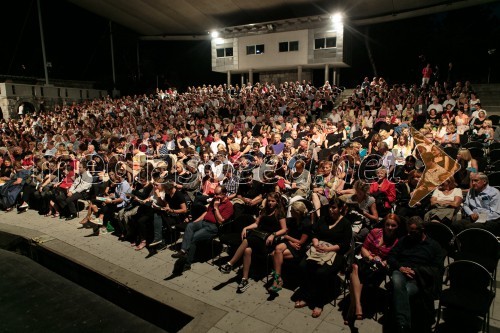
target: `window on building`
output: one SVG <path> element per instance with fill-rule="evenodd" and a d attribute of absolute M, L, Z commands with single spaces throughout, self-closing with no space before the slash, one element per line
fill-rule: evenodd
<path fill-rule="evenodd" d="M 233 55 L 233 48 L 231 47 L 227 47 L 229 48 L 220 48 L 216 49 L 216 54 L 217 58 L 228 57 L 232 57 Z"/>
<path fill-rule="evenodd" d="M 264 44 L 258 44 L 256 45 L 250 45 L 246 46 L 247 54 L 247 55 L 256 54 L 263 54 L 265 50 Z"/>
<path fill-rule="evenodd" d="M 326 48 L 335 48 L 336 46 L 336 37 L 330 37 L 325 39 L 326 41 Z"/>
<path fill-rule="evenodd" d="M 289 43 L 287 42 L 280 42 L 279 45 L 279 52 L 288 52 L 289 50 Z"/>
<path fill-rule="evenodd" d="M 291 52 L 300 50 L 299 49 L 299 42 L 297 41 L 290 41 L 289 44 L 289 51 Z"/>
<path fill-rule="evenodd" d="M 316 38 L 315 41 L 315 49 L 331 48 L 335 48 L 336 46 L 336 37 L 329 37 L 325 38 Z"/>
<path fill-rule="evenodd" d="M 247 51 L 247 55 L 255 54 L 255 45 L 250 45 L 246 47 Z"/>

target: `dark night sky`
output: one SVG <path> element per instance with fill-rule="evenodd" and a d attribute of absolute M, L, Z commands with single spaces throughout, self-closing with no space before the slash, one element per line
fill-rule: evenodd
<path fill-rule="evenodd" d="M 500 3 L 493 4 L 480 6 L 438 14 L 370 26 L 368 32 L 366 27 L 351 27 L 355 37 L 352 68 L 343 70 L 341 74 L 342 84 L 348 86 L 356 84 L 366 75 L 370 76 L 374 74 L 366 52 L 363 35 L 369 33 L 375 64 L 379 75 L 383 76 L 390 82 L 413 81 L 418 79 L 421 65 L 418 55 L 423 55 L 434 65 L 439 65 L 445 77 L 447 62 L 453 61 L 456 78 L 469 79 L 474 82 L 485 82 L 491 65 L 491 82 L 500 82 Z M 42 7 L 47 60 L 52 63 L 49 78 L 95 81 L 99 87 L 110 88 L 112 79 L 108 20 L 100 17 L 63 0 L 41 1 Z M 226 75 L 211 72 L 210 51 L 210 42 L 140 42 L 141 79 L 137 79 L 137 35 L 124 27 L 114 24 L 115 59 L 118 89 L 125 93 L 148 92 L 155 88 L 157 75 L 161 86 L 172 85 L 181 89 L 190 84 L 221 83 L 226 80 Z M 0 55 L 0 75 L 30 76 L 44 78 L 36 4 L 36 0 L 17 0 L 6 3 L 4 23 L 9 33 L 3 35 L 3 46 Z M 498 49 L 493 56 L 488 56 L 488 49 Z"/>

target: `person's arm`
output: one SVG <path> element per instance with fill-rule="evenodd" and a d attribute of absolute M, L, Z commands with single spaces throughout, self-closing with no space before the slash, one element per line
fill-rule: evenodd
<path fill-rule="evenodd" d="M 393 183 L 389 183 L 389 185 L 387 189 L 387 192 L 388 202 L 392 204 L 392 203 L 396 201 L 396 189 L 394 184 Z"/>
<path fill-rule="evenodd" d="M 478 164 L 476 159 L 472 159 L 471 162 L 471 167 L 474 168 L 476 169 L 474 170 L 478 170 Z"/>
<path fill-rule="evenodd" d="M 207 213 L 207 211 L 205 211 L 202 215 L 192 222 L 198 222 L 202 220 L 203 220 Z"/>
<path fill-rule="evenodd" d="M 251 224 L 243 228 L 242 231 L 241 235 L 242 239 L 246 238 L 247 232 L 249 230 L 255 229 L 259 227 L 258 226 L 260 222 L 261 217 L 259 216 L 254 223 Z"/>
<path fill-rule="evenodd" d="M 470 190 L 466 197 L 463 207 L 463 209 L 467 216 L 470 216 L 474 214 L 470 207 Z"/>
<path fill-rule="evenodd" d="M 371 212 L 363 212 L 363 215 L 367 218 L 373 221 L 378 221 L 379 216 L 376 208 L 376 204 L 375 202 L 369 207 L 369 211 Z"/>
<path fill-rule="evenodd" d="M 274 241 L 275 238 L 278 237 L 285 235 L 287 232 L 286 220 L 285 218 L 281 218 L 279 221 L 280 225 L 280 230 L 279 230 L 276 232 L 274 232 L 270 235 L 268 237 L 266 241 L 267 246 L 268 245 L 271 245 Z"/>
<path fill-rule="evenodd" d="M 254 206 L 260 204 L 263 200 L 262 194 L 259 194 L 258 196 L 250 200 L 250 202 L 248 203 L 250 206 Z"/>

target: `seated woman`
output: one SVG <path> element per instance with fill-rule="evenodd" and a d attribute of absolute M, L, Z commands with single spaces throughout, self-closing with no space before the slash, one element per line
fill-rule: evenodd
<path fill-rule="evenodd" d="M 243 241 L 234 255 L 228 263 L 218 268 L 222 273 L 227 274 L 231 271 L 233 266 L 243 257 L 243 276 L 238 288 L 239 293 L 245 292 L 249 286 L 248 281 L 249 273 L 252 257 L 254 251 L 265 256 L 270 252 L 269 247 L 274 245 L 278 237 L 285 236 L 287 229 L 284 209 L 282 202 L 281 194 L 277 192 L 273 192 L 268 195 L 266 204 L 260 215 L 253 224 L 243 228 L 241 236 Z"/>
<path fill-rule="evenodd" d="M 456 161 L 460 166 L 459 170 L 455 173 L 454 177 L 458 187 L 463 191 L 466 192 L 470 189 L 470 173 L 478 173 L 478 165 L 477 161 L 472 156 L 470 152 L 467 148 L 461 148 L 458 152 Z"/>
<path fill-rule="evenodd" d="M 278 244 L 272 254 L 273 256 L 273 263 L 274 269 L 272 273 L 274 281 L 272 286 L 268 290 L 275 293 L 279 292 L 283 286 L 283 280 L 281 276 L 281 268 L 284 260 L 294 260 L 298 261 L 302 259 L 306 249 L 306 244 L 310 234 L 312 225 L 311 217 L 305 204 L 301 201 L 296 201 L 291 206 L 291 218 L 287 219 L 287 233 L 283 238 L 284 242 Z"/>
<path fill-rule="evenodd" d="M 486 119 L 483 123 L 482 127 L 478 130 L 477 136 L 479 139 L 483 141 L 485 146 L 489 146 L 490 143 L 493 142 L 494 138 L 494 134 L 495 130 L 493 128 L 492 121 L 488 119 Z"/>
<path fill-rule="evenodd" d="M 217 186 L 218 186 L 219 182 L 212 169 L 210 165 L 205 165 L 205 175 L 202 180 L 201 190 L 201 194 L 196 195 L 195 198 L 194 204 L 199 205 L 206 205 L 209 198 L 213 197 L 214 191 Z"/>
<path fill-rule="evenodd" d="M 309 305 L 314 308 L 312 315 L 314 319 L 321 315 L 324 306 L 328 301 L 334 276 L 338 273 L 345 263 L 344 255 L 349 249 L 352 236 L 351 222 L 344 216 L 346 209 L 344 202 L 336 198 L 329 202 L 328 213 L 322 214 L 318 223 L 313 226 L 312 239 L 312 245 L 305 258 L 301 261 L 300 266 L 304 274 L 298 297 L 295 303 L 295 308 L 302 308 Z"/>
<path fill-rule="evenodd" d="M 453 177 L 449 178 L 435 189 L 431 198 L 431 205 L 433 208 L 425 214 L 424 221 L 427 222 L 438 222 L 443 223 L 449 226 L 456 219 L 456 215 L 463 201 L 463 197 L 461 189 L 456 187 L 455 181 Z"/>
<path fill-rule="evenodd" d="M 460 144 L 460 139 L 458 133 L 457 133 L 455 125 L 449 123 L 446 127 L 446 134 L 442 137 L 440 141 L 442 146 L 445 147 L 458 147 Z"/>
<path fill-rule="evenodd" d="M 387 170 L 384 168 L 378 168 L 376 173 L 378 180 L 370 184 L 370 194 L 375 198 L 377 206 L 377 211 L 383 216 L 391 210 L 392 205 L 396 200 L 396 191 L 395 184 L 391 182 L 387 179 Z"/>
<path fill-rule="evenodd" d="M 321 206 L 328 204 L 328 200 L 335 194 L 335 190 L 331 188 L 333 187 L 335 178 L 332 173 L 332 168 L 333 162 L 329 161 L 321 160 L 318 167 L 318 172 L 315 178 L 315 181 L 313 185 L 312 195 L 311 198 L 315 208 L 317 216 L 320 216 L 320 210 Z"/>
<path fill-rule="evenodd" d="M 379 216 L 377 210 L 375 198 L 369 195 L 370 184 L 369 184 L 362 180 L 358 180 L 354 183 L 352 191 L 355 192 L 350 196 L 346 194 L 346 202 L 352 204 L 348 217 L 352 224 L 355 241 L 363 241 L 369 232 L 370 231 L 370 227 L 378 223 Z"/>
<path fill-rule="evenodd" d="M 384 280 L 387 274 L 387 265 L 386 258 L 389 252 L 397 242 L 400 235 L 401 224 L 399 217 L 394 214 L 388 214 L 384 219 L 383 228 L 373 228 L 365 240 L 361 249 L 361 259 L 352 265 L 352 271 L 350 277 L 350 302 L 347 317 L 343 324 L 351 325 L 354 320 L 363 320 L 363 312 L 361 302 L 361 294 L 363 286 L 367 284 L 377 286 Z"/>

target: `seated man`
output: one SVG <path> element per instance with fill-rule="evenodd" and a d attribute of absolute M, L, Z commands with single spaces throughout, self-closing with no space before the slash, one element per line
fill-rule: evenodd
<path fill-rule="evenodd" d="M 196 243 L 201 240 L 209 240 L 216 236 L 218 231 L 218 225 L 227 221 L 233 214 L 233 206 L 227 195 L 227 189 L 223 186 L 217 186 L 214 192 L 214 198 L 210 203 L 205 213 L 204 213 L 198 218 L 187 225 L 183 238 L 182 246 L 180 251 L 172 255 L 173 258 L 185 258 L 183 271 L 190 269 L 196 252 Z"/>
<path fill-rule="evenodd" d="M 410 297 L 416 295 L 419 291 L 424 297 L 424 305 L 420 310 L 424 310 L 427 316 L 425 323 L 430 328 L 434 319 L 434 298 L 433 292 L 434 288 L 440 287 L 443 262 L 442 251 L 439 244 L 427 236 L 424 231 L 423 221 L 419 216 L 414 216 L 407 221 L 408 235 L 402 238 L 392 249 L 389 253 L 387 260 L 389 269 L 392 273 L 393 291 L 393 306 L 398 332 L 411 332 L 411 318 Z"/>
<path fill-rule="evenodd" d="M 463 206 L 463 210 L 465 214 L 464 219 L 452 223 L 452 228 L 456 234 L 466 228 L 474 227 L 475 228 L 482 228 L 487 230 L 500 237 L 500 190 L 488 185 L 488 176 L 483 173 L 471 173 L 470 177 L 472 185 L 465 199 Z"/>

